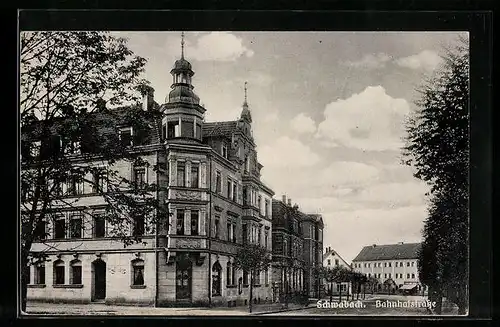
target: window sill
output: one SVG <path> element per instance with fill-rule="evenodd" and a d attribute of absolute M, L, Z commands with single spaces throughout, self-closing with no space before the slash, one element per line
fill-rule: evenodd
<path fill-rule="evenodd" d="M 146 287 L 146 285 L 131 285 L 130 288 L 133 289 L 145 289 Z"/>
<path fill-rule="evenodd" d="M 30 288 L 44 288 L 47 286 L 44 284 L 28 284 L 27 287 Z"/>
<path fill-rule="evenodd" d="M 238 286 L 236 285 L 226 285 L 226 288 L 230 289 L 235 288 Z"/>
<path fill-rule="evenodd" d="M 83 284 L 53 284 L 53 288 L 66 288 L 70 289 L 83 288 Z"/>
<path fill-rule="evenodd" d="M 247 288 L 249 285 L 250 284 L 243 284 L 243 287 Z"/>
<path fill-rule="evenodd" d="M 256 288 L 261 287 L 261 284 L 257 284 L 252 287 Z"/>

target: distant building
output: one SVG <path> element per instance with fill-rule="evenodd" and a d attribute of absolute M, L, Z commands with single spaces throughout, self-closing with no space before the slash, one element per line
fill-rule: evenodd
<path fill-rule="evenodd" d="M 336 266 L 344 267 L 350 270 L 352 269 L 350 264 L 349 264 L 335 251 L 331 247 L 327 247 L 323 256 L 323 267 L 329 268 L 338 267 Z M 340 293 L 340 291 L 344 294 L 351 293 L 351 284 L 348 282 L 344 282 L 342 283 L 333 285 L 333 293 L 336 294 Z M 331 286 L 326 280 L 323 280 L 324 289 L 328 295 Z"/>
<path fill-rule="evenodd" d="M 319 291 L 320 281 L 315 274 L 315 267 L 322 264 L 321 254 L 322 248 L 323 226 L 321 215 L 309 214 L 303 213 L 297 209 L 295 210 L 290 199 L 283 196 L 282 201 L 272 199 L 272 217 L 273 221 L 272 232 L 273 236 L 272 243 L 273 250 L 272 277 L 275 288 L 275 298 L 286 290 L 292 293 L 297 292 L 307 292 L 310 296 L 314 296 Z"/>
<path fill-rule="evenodd" d="M 306 270 L 306 277 L 305 282 L 306 288 L 309 292 L 309 297 L 320 297 L 322 282 L 318 274 L 316 273 L 318 268 L 322 267 L 323 232 L 324 226 L 322 216 L 318 214 L 306 214 L 301 223 L 304 240 L 304 255 Z"/>
<path fill-rule="evenodd" d="M 419 280 L 418 271 L 418 253 L 422 243 L 405 243 L 401 242 L 397 244 L 381 245 L 374 244 L 369 246 L 365 246 L 352 262 L 352 266 L 355 271 L 360 272 L 369 277 L 374 277 L 379 281 L 378 290 L 391 289 L 395 291 L 398 290 L 402 292 L 414 292 L 422 290 L 422 285 Z"/>

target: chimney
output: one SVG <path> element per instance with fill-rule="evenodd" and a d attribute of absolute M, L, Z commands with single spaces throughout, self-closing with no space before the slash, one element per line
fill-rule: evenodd
<path fill-rule="evenodd" d="M 374 249 L 376 246 L 376 244 L 371 245 L 373 246 Z"/>
<path fill-rule="evenodd" d="M 290 206 L 292 206 L 292 201 L 289 197 L 288 200 L 288 206 L 292 207 Z"/>
<path fill-rule="evenodd" d="M 154 88 L 151 87 L 147 85 L 143 85 L 141 92 L 142 94 L 142 108 L 145 112 L 146 111 L 151 108 L 153 103 L 154 103 Z"/>
<path fill-rule="evenodd" d="M 405 243 L 403 242 L 399 242 L 400 243 L 397 243 L 401 245 Z"/>
<path fill-rule="evenodd" d="M 286 203 L 286 195 L 282 195 L 282 201 L 285 205 Z"/>

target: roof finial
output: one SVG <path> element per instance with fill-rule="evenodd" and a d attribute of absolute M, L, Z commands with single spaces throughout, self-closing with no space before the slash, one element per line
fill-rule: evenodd
<path fill-rule="evenodd" d="M 244 87 L 244 104 L 247 104 L 247 86 L 248 82 L 246 81 L 245 80 Z"/>
<path fill-rule="evenodd" d="M 184 32 L 182 32 L 181 35 L 181 58 L 184 59 L 184 43 L 185 45 L 184 38 Z"/>

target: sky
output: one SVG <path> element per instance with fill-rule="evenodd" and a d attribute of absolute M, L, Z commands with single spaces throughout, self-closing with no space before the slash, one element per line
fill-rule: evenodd
<path fill-rule="evenodd" d="M 193 78 L 194 91 L 206 109 L 206 121 L 236 120 L 239 116 L 244 98 L 244 82 L 248 81 L 248 101 L 253 120 L 252 124 L 259 162 L 263 165 L 262 180 L 275 191 L 275 199 L 281 199 L 283 193 L 305 213 L 322 213 L 324 224 L 324 247 L 332 247 L 349 263 L 366 245 L 420 242 L 426 211 L 428 186 L 413 177 L 413 168 L 401 165 L 401 149 L 405 135 L 404 121 L 416 108 L 414 101 L 418 99 L 417 88 L 443 64 L 440 55 L 457 42 L 459 32 L 185 32 L 185 58 L 191 62 L 195 74 Z M 181 32 L 113 32 L 118 36 L 127 38 L 129 49 L 148 60 L 144 76 L 155 89 L 155 101 L 163 104 L 173 82 L 170 71 L 181 52 Z"/>

